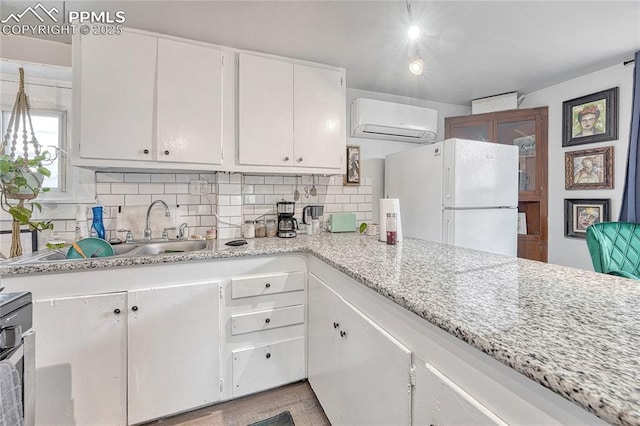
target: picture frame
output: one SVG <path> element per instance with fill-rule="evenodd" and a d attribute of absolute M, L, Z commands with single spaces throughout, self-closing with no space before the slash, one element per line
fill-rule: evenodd
<path fill-rule="evenodd" d="M 24 255 L 30 253 L 37 251 L 38 247 L 38 231 L 34 230 L 21 230 L 21 242 Z M 3 257 L 8 258 L 10 252 L 12 237 L 12 230 L 0 230 L 0 255 Z"/>
<path fill-rule="evenodd" d="M 522 212 L 518 212 L 518 223 L 517 221 L 518 227 L 518 234 L 523 235 L 527 235 L 527 228 L 526 213 Z"/>
<path fill-rule="evenodd" d="M 586 229 L 591 225 L 595 223 L 606 222 L 610 221 L 610 199 L 565 199 L 565 237 L 586 239 Z"/>
<path fill-rule="evenodd" d="M 347 160 L 346 173 L 344 176 L 344 185 L 360 185 L 361 181 L 361 154 L 359 145 L 346 145 L 346 158 Z"/>
<path fill-rule="evenodd" d="M 581 150 L 565 152 L 565 189 L 569 190 L 588 189 L 614 189 L 613 174 L 613 169 L 614 165 L 613 160 L 614 146 L 603 147 L 585 150 Z"/>
<path fill-rule="evenodd" d="M 563 102 L 563 128 L 562 132 L 563 136 L 562 143 L 563 147 L 613 140 L 618 139 L 618 87 L 609 89 Z"/>

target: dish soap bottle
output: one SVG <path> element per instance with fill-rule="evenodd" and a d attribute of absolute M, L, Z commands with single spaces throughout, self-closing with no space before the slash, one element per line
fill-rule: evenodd
<path fill-rule="evenodd" d="M 86 206 L 82 205 L 78 205 L 77 210 L 75 228 L 75 240 L 77 241 L 84 238 L 87 238 L 89 235 L 87 219 L 87 215 Z"/>
<path fill-rule="evenodd" d="M 105 229 L 103 223 L 103 206 L 96 206 L 92 207 L 93 215 L 93 220 L 91 228 L 92 235 L 94 231 L 97 238 L 105 239 Z"/>

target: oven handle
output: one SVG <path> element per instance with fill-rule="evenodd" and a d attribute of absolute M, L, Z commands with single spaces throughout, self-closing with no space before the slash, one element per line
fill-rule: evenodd
<path fill-rule="evenodd" d="M 24 364 L 23 386 L 24 394 L 23 398 L 24 402 L 24 426 L 35 426 L 35 332 L 31 330 L 23 334 L 23 345 L 22 345 L 24 353 L 23 366 Z"/>

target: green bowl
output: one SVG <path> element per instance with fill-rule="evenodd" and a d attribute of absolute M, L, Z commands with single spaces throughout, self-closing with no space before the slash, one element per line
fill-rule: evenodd
<path fill-rule="evenodd" d="M 106 240 L 91 237 L 83 239 L 77 241 L 77 244 L 88 258 L 95 257 L 104 257 L 113 256 L 115 252 L 112 246 Z M 72 245 L 67 252 L 67 259 L 81 259 L 83 258 Z"/>

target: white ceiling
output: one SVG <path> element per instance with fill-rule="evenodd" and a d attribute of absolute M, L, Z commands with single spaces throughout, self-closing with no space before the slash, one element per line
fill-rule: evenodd
<path fill-rule="evenodd" d="M 640 49 L 640 1 L 581 0 L 577 1 L 410 1 L 414 19 L 420 22 L 427 33 L 418 45 L 426 64 L 424 75 L 414 76 L 408 72 L 408 57 L 416 50 L 406 39 L 408 15 L 405 1 L 174 1 L 93 1 L 41 2 L 63 6 L 68 10 L 123 10 L 126 15 L 125 26 L 163 33 L 240 48 L 346 67 L 348 87 L 455 104 L 469 104 L 472 99 L 513 91 L 528 93 L 594 71 L 622 63 Z M 0 1 L 0 14 L 3 19 L 12 11 L 19 11 L 37 1 Z"/>

